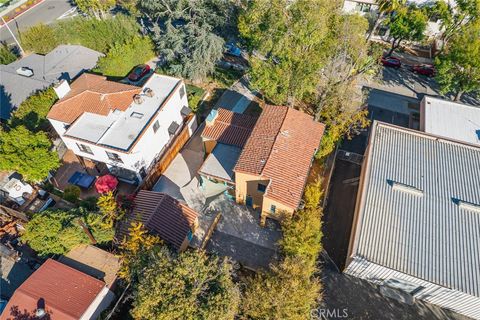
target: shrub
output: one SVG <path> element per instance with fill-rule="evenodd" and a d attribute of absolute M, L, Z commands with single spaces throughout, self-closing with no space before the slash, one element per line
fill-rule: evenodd
<path fill-rule="evenodd" d="M 153 49 L 153 45 L 150 39 L 145 37 L 137 36 L 125 43 L 117 43 L 110 49 L 105 57 L 101 57 L 98 61 L 96 71 L 107 76 L 122 77 L 126 75 L 133 67 L 139 64 L 143 64 L 155 56 Z"/>
<path fill-rule="evenodd" d="M 77 186 L 73 185 L 66 187 L 64 191 L 64 195 L 63 198 L 67 201 L 68 201 L 72 203 L 77 203 L 79 199 L 78 199 L 81 193 L 81 189 Z"/>
<path fill-rule="evenodd" d="M 42 24 L 39 24 L 31 27 L 21 34 L 21 41 L 23 46 L 25 50 L 31 51 L 42 54 L 46 54 L 55 48 L 59 43 L 59 41 L 56 36 L 56 31 L 53 27 Z"/>
<path fill-rule="evenodd" d="M 23 125 L 32 131 L 36 131 L 46 129 L 48 122 L 46 117 L 50 109 L 57 99 L 57 96 L 52 87 L 42 91 L 40 91 L 32 95 L 22 102 L 18 108 L 14 113 L 11 122 L 11 126 Z"/>
<path fill-rule="evenodd" d="M 10 49 L 6 43 L 0 43 L 0 64 L 9 64 L 12 62 L 16 61 L 17 57 Z"/>
<path fill-rule="evenodd" d="M 315 182 L 308 184 L 305 190 L 304 197 L 305 204 L 305 208 L 309 209 L 313 209 L 318 207 L 320 203 L 320 201 L 323 195 L 323 192 L 321 184 L 321 180 L 316 180 Z"/>

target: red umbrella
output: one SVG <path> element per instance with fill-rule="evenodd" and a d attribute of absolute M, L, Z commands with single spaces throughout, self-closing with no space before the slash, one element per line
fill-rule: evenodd
<path fill-rule="evenodd" d="M 109 192 L 115 190 L 118 184 L 118 182 L 117 178 L 109 174 L 108 174 L 98 178 L 95 183 L 95 187 L 98 193 L 102 193 L 101 194 Z"/>

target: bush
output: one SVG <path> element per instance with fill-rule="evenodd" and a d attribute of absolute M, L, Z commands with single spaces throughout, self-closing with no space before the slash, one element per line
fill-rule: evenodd
<path fill-rule="evenodd" d="M 205 91 L 205 90 L 199 87 L 191 85 L 186 85 L 187 93 L 187 94 L 189 105 L 192 111 L 196 113 L 199 111 L 199 107 L 200 101 Z"/>
<path fill-rule="evenodd" d="M 31 131 L 43 130 L 47 128 L 48 124 L 46 117 L 50 109 L 57 100 L 57 96 L 53 88 L 49 88 L 43 91 L 40 91 L 32 95 L 22 102 L 16 111 L 15 111 L 11 120 L 11 125 L 14 126 L 23 125 Z"/>
<path fill-rule="evenodd" d="M 125 43 L 117 43 L 110 49 L 105 57 L 101 57 L 98 61 L 97 67 L 95 71 L 107 76 L 120 77 L 124 77 L 134 67 L 139 64 L 143 64 L 155 56 L 153 49 L 153 45 L 150 39 L 145 37 L 137 36 Z"/>
<path fill-rule="evenodd" d="M 311 183 L 306 186 L 304 194 L 305 208 L 309 209 L 313 209 L 318 207 L 320 203 L 320 201 L 323 195 L 323 192 L 321 184 L 321 180 L 316 180 L 315 182 Z"/>
<path fill-rule="evenodd" d="M 78 199 L 81 193 L 81 189 L 77 186 L 73 185 L 66 187 L 64 191 L 64 195 L 63 198 L 67 201 L 68 201 L 72 203 L 77 203 L 79 199 Z"/>
<path fill-rule="evenodd" d="M 56 31 L 53 27 L 42 24 L 39 24 L 31 27 L 21 34 L 21 40 L 23 48 L 26 50 L 42 54 L 46 54 L 55 48 L 59 43 L 59 41 L 56 36 Z"/>
<path fill-rule="evenodd" d="M 17 57 L 10 49 L 6 43 L 0 43 L 0 64 L 9 64 L 15 61 L 16 61 Z"/>

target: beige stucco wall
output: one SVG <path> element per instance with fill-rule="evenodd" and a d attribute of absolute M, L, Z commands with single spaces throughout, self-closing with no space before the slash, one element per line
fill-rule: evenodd
<path fill-rule="evenodd" d="M 235 172 L 235 181 L 236 191 L 235 189 L 236 199 L 237 203 L 246 204 L 246 199 L 247 195 L 252 197 L 253 203 L 253 208 L 261 208 L 263 203 L 263 199 L 264 193 L 257 190 L 258 184 L 262 184 L 268 187 L 269 180 L 262 179 L 260 176 L 243 173 Z"/>
<path fill-rule="evenodd" d="M 293 214 L 296 208 L 292 208 L 272 199 L 265 197 L 264 196 L 263 201 L 261 217 L 262 219 L 262 224 L 263 224 L 266 217 L 273 218 L 271 219 L 281 220 L 284 218 Z M 275 214 L 270 213 L 270 209 L 272 205 L 276 206 Z"/>
<path fill-rule="evenodd" d="M 218 142 L 214 140 L 210 140 L 204 139 L 204 141 L 205 151 L 207 155 L 211 153 L 215 147 L 217 143 Z"/>

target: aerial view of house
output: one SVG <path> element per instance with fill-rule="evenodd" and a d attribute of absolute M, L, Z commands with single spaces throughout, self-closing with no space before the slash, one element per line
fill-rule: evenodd
<path fill-rule="evenodd" d="M 480 320 L 480 0 L 89 0 L 0 0 L 0 320 L 211 320 Z"/>

